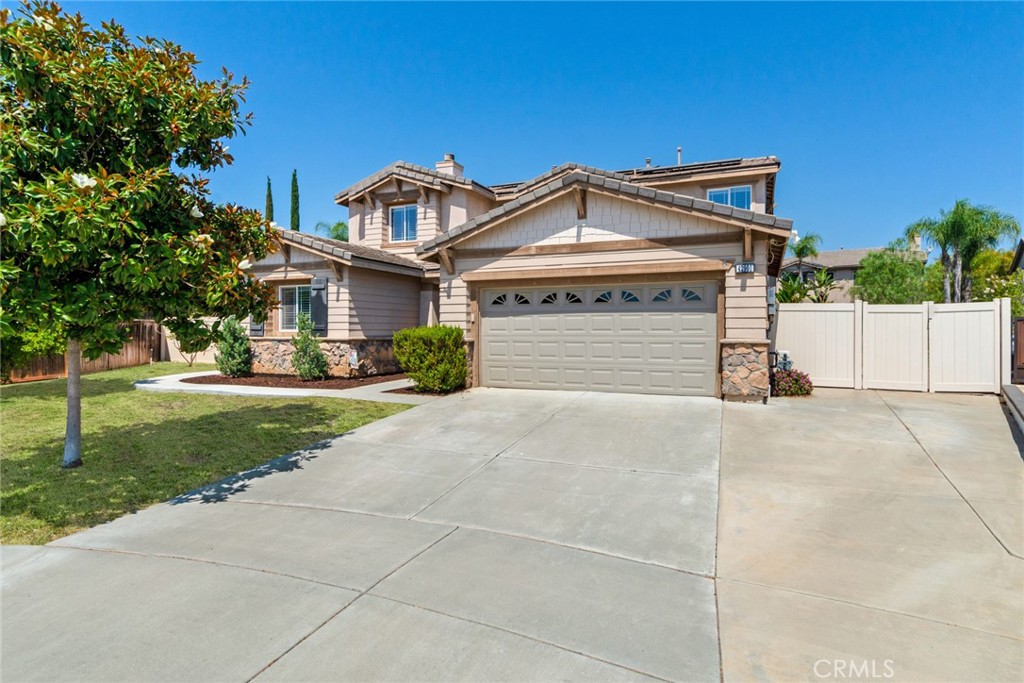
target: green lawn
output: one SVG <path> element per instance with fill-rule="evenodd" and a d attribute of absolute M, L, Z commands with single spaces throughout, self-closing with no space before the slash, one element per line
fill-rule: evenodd
<path fill-rule="evenodd" d="M 146 392 L 132 389 L 135 380 L 189 370 L 183 363 L 163 363 L 88 375 L 82 379 L 83 435 L 83 467 L 66 471 L 59 468 L 63 447 L 66 381 L 53 380 L 0 387 L 0 540 L 6 544 L 41 544 L 172 497 L 315 442 L 406 409 L 405 405 L 334 399 L 291 399 Z M 213 369 L 197 365 L 194 370 Z"/>

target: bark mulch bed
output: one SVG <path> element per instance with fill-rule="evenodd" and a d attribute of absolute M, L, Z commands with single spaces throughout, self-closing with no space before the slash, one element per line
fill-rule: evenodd
<path fill-rule="evenodd" d="M 270 374 L 255 374 L 250 376 L 233 378 L 218 374 L 182 379 L 187 383 L 213 385 L 235 385 L 280 388 L 325 389 L 347 389 L 403 379 L 407 376 L 403 373 L 396 374 L 378 375 L 355 378 L 331 378 L 323 380 L 302 381 L 298 376 Z"/>

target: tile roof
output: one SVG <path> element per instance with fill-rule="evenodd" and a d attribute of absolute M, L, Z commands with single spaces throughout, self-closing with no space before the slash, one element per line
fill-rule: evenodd
<path fill-rule="evenodd" d="M 492 221 L 514 212 L 548 195 L 574 184 L 580 184 L 603 188 L 627 197 L 631 195 L 661 205 L 686 209 L 711 216 L 729 218 L 768 228 L 791 229 L 792 220 L 754 212 L 683 195 L 659 190 L 629 182 L 623 174 L 569 164 L 564 164 L 522 185 L 524 189 L 535 187 L 498 207 L 476 217 L 417 247 L 417 253 L 430 252 L 443 244 L 476 231 Z M 567 174 L 558 176 L 568 170 Z"/>
<path fill-rule="evenodd" d="M 581 164 L 570 162 L 555 166 L 549 171 L 527 181 L 498 184 L 489 186 L 497 198 L 501 199 L 513 196 L 546 179 L 554 177 L 568 170 L 579 170 L 638 183 L 662 181 L 683 180 L 691 177 L 736 171 L 766 169 L 778 170 L 781 166 L 780 160 L 773 156 L 751 158 L 739 158 L 661 167 L 646 167 L 609 171 Z"/>
<path fill-rule="evenodd" d="M 402 161 L 395 161 L 382 169 L 345 189 L 335 195 L 335 203 L 344 204 L 365 191 L 374 187 L 390 177 L 395 176 L 435 188 L 439 188 L 443 185 L 457 185 L 477 192 L 493 200 L 495 195 L 491 189 L 468 178 L 441 173 L 434 169 Z"/>
<path fill-rule="evenodd" d="M 349 262 L 353 256 L 358 258 L 416 270 L 421 272 L 428 269 L 426 264 L 382 250 L 361 245 L 286 229 L 276 226 L 275 228 L 284 242 L 302 246 L 324 254 Z"/>

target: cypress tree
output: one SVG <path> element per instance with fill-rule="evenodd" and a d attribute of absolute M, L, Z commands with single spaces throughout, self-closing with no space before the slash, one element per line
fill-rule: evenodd
<path fill-rule="evenodd" d="M 292 230 L 299 230 L 300 223 L 299 214 L 299 194 L 297 176 L 297 171 L 293 170 L 291 185 L 291 224 L 290 226 Z"/>
<path fill-rule="evenodd" d="M 267 179 L 266 196 L 266 202 L 264 218 L 269 221 L 274 221 L 274 212 L 273 199 L 271 187 L 271 181 L 268 175 Z"/>

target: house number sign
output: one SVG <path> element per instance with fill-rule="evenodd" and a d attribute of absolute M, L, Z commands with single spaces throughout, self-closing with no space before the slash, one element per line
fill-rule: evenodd
<path fill-rule="evenodd" d="M 740 262 L 735 265 L 735 272 L 738 274 L 749 274 L 755 272 L 755 262 Z"/>

